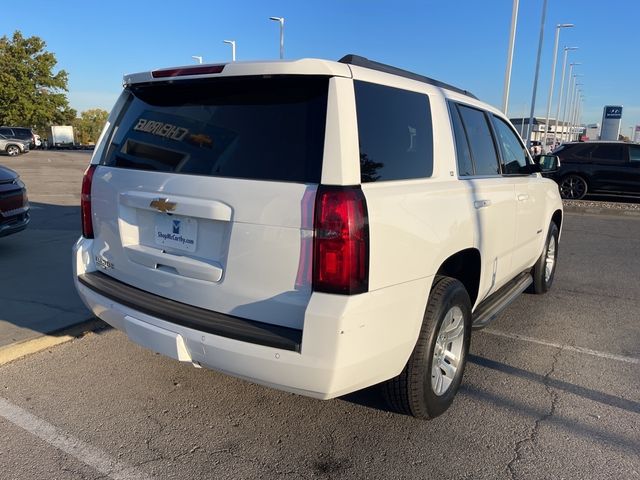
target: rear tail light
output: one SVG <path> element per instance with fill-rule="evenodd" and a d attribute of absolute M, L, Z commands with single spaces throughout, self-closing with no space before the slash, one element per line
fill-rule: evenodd
<path fill-rule="evenodd" d="M 365 197 L 359 186 L 330 186 L 320 185 L 316 195 L 314 224 L 313 291 L 342 294 L 356 294 L 366 292 L 368 288 L 369 264 L 369 231 L 367 210 Z"/>
<path fill-rule="evenodd" d="M 90 239 L 94 237 L 91 208 L 91 195 L 92 179 L 97 165 L 90 165 L 85 172 L 82 180 L 81 197 L 81 207 L 82 229 L 82 233 L 83 237 Z"/>

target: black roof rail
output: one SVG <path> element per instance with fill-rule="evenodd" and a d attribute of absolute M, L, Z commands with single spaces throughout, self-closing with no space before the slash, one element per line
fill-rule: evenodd
<path fill-rule="evenodd" d="M 347 54 L 338 61 L 338 62 L 367 68 L 407 78 L 411 79 L 446 89 L 477 99 L 477 97 L 468 91 L 422 75 L 371 60 L 361 56 L 352 54 Z"/>

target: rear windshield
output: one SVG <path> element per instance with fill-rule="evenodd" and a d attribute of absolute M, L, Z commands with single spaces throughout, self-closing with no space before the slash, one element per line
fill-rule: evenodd
<path fill-rule="evenodd" d="M 116 122 L 102 164 L 115 167 L 173 173 L 306 183 L 320 183 L 325 129 L 328 77 L 306 76 L 276 76 L 272 77 L 235 77 L 231 78 L 143 85 L 129 88 L 130 96 Z"/>

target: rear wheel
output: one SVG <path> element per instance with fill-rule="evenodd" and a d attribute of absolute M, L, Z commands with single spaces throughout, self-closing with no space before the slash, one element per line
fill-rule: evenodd
<path fill-rule="evenodd" d="M 18 146 L 14 145 L 10 145 L 6 147 L 6 153 L 10 156 L 15 156 L 19 154 L 20 152 L 20 150 Z"/>
<path fill-rule="evenodd" d="M 468 353 L 471 330 L 471 304 L 467 291 L 459 281 L 448 277 L 439 277 L 432 288 L 417 343 L 405 367 L 399 376 L 388 381 L 383 386 L 384 394 L 391 407 L 399 412 L 426 419 L 433 418 L 445 412 L 452 403 L 461 382 Z"/>
<path fill-rule="evenodd" d="M 571 174 L 564 177 L 561 181 L 559 186 L 561 197 L 565 199 L 575 199 L 573 200 L 582 199 L 587 194 L 588 188 L 586 180 L 580 176 Z"/>
<path fill-rule="evenodd" d="M 544 294 L 550 289 L 554 279 L 557 261 L 559 232 L 557 225 L 553 221 L 549 227 L 548 233 L 543 252 L 534 266 L 532 271 L 533 283 L 528 289 L 529 293 Z"/>

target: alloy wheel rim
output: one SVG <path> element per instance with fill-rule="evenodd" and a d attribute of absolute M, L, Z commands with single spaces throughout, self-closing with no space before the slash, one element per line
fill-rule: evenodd
<path fill-rule="evenodd" d="M 586 191 L 586 187 L 585 182 L 580 178 L 575 176 L 571 176 L 562 181 L 561 187 L 561 193 L 564 198 L 574 199 L 582 197 Z"/>
<path fill-rule="evenodd" d="M 431 386 L 434 393 L 438 396 L 445 394 L 449 389 L 455 378 L 462 359 L 465 328 L 464 315 L 461 309 L 457 306 L 453 306 L 446 314 L 440 326 L 434 347 L 431 372 Z"/>
<path fill-rule="evenodd" d="M 554 236 L 551 236 L 547 248 L 545 260 L 545 282 L 549 282 L 552 275 L 555 267 L 556 257 L 556 240 Z"/>
<path fill-rule="evenodd" d="M 18 154 L 17 148 L 12 146 L 11 148 L 10 146 L 8 152 L 9 156 L 14 156 Z"/>

